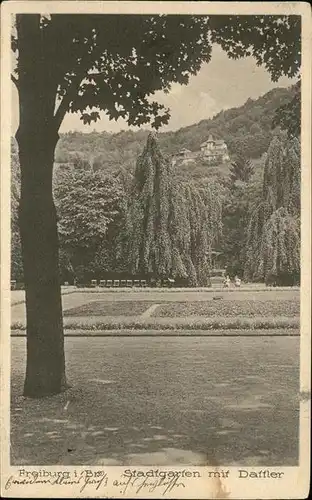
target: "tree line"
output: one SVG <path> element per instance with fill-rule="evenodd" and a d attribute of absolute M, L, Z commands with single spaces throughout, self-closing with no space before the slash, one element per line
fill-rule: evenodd
<path fill-rule="evenodd" d="M 88 283 L 94 278 L 99 279 L 107 272 L 137 274 L 151 276 L 157 280 L 168 278 L 183 279 L 190 285 L 208 285 L 211 268 L 211 252 L 221 233 L 221 197 L 217 185 L 198 185 L 194 182 L 187 182 L 173 165 L 171 159 L 162 153 L 155 135 L 150 134 L 143 151 L 138 158 L 134 174 L 121 170 L 108 173 L 101 169 L 96 169 L 79 155 L 73 158 L 73 163 L 57 168 L 54 180 L 54 195 L 58 218 L 58 231 L 60 243 L 59 265 L 62 281 Z M 12 209 L 12 278 L 23 279 L 17 219 L 17 212 Z M 14 205 L 18 202 L 18 166 L 15 162 L 15 174 L 12 178 L 12 198 Z"/>
<path fill-rule="evenodd" d="M 233 158 L 228 179 L 222 183 L 208 177 L 190 181 L 181 173 L 179 164 L 173 166 L 170 157 L 162 153 L 156 136 L 150 133 L 143 151 L 138 157 L 134 174 L 122 169 L 106 173 L 100 165 L 92 165 L 77 153 L 70 164 L 58 166 L 54 179 L 54 195 L 58 218 L 58 230 L 60 242 L 59 263 L 62 282 L 89 284 L 92 279 L 102 279 L 107 273 L 150 276 L 157 280 L 171 277 L 192 286 L 209 286 L 212 269 L 211 252 L 216 248 L 222 255 L 223 265 L 230 276 L 237 275 L 246 280 L 289 285 L 299 282 L 300 260 L 300 145 L 297 137 L 290 137 L 284 132 L 277 130 L 263 161 L 264 165 L 256 165 L 239 150 Z M 12 278 L 23 281 L 23 272 L 17 215 L 19 189 L 18 158 L 12 148 Z"/>

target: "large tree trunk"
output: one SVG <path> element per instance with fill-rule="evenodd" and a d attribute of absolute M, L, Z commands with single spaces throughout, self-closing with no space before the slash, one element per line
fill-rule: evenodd
<path fill-rule="evenodd" d="M 21 194 L 19 215 L 26 297 L 27 337 L 27 364 L 24 395 L 30 397 L 42 397 L 59 393 L 66 388 L 64 346 L 62 315 L 61 292 L 59 277 L 57 223 L 52 191 L 52 179 L 55 148 L 58 140 L 58 135 L 53 120 L 56 87 L 48 70 L 42 65 L 49 63 L 43 55 L 43 41 L 39 26 L 40 18 L 36 15 L 21 15 L 16 17 L 19 40 L 19 86 L 20 124 L 16 137 L 19 147 L 19 156 L 21 171 Z"/>
<path fill-rule="evenodd" d="M 28 132 L 21 129 L 17 135 L 19 146 L 22 177 L 21 188 L 20 213 L 20 227 L 26 296 L 27 336 L 27 364 L 24 395 L 31 397 L 40 397 L 58 393 L 66 388 L 63 328 L 62 321 L 61 289 L 60 287 L 58 261 L 58 242 L 56 213 L 52 195 L 52 176 L 54 147 L 38 132 L 37 141 L 29 140 Z"/>

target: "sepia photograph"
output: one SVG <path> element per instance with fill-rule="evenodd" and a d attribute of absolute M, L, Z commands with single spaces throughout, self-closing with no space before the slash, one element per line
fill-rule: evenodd
<path fill-rule="evenodd" d="M 109 498 L 282 498 L 286 490 L 293 499 L 308 491 L 309 479 L 308 427 L 310 402 L 310 284 L 309 267 L 310 216 L 311 78 L 310 67 L 311 15 L 308 4 L 284 2 L 285 8 L 255 2 L 255 13 L 243 3 L 224 3 L 228 13 L 212 2 L 160 2 L 140 2 L 141 8 L 129 2 L 79 2 L 6 2 L 3 10 L 6 74 L 0 95 L 8 113 L 2 121 L 2 223 L 3 251 L 2 297 L 3 395 L 8 407 L 3 414 L 1 492 L 3 496 L 55 498 L 63 496 Z M 287 484 L 291 479 L 299 484 L 292 492 Z"/>

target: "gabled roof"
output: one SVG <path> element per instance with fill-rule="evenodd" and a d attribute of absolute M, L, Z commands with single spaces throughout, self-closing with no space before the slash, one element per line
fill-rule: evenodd
<path fill-rule="evenodd" d="M 207 144 L 212 142 L 216 145 L 221 145 L 225 144 L 224 140 L 222 139 L 220 139 L 214 140 L 211 135 L 210 135 L 208 140 L 207 140 L 200 145 L 200 147 L 206 146 Z"/>
<path fill-rule="evenodd" d="M 213 138 L 211 134 L 210 134 L 207 140 L 203 142 L 200 146 L 200 147 L 204 146 L 209 143 L 213 143 L 216 142 Z"/>

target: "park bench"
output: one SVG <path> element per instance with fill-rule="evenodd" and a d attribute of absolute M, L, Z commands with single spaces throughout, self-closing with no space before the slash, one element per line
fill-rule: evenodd
<path fill-rule="evenodd" d="M 132 287 L 133 285 L 133 281 L 131 280 L 127 280 L 126 283 L 127 288 L 128 287 Z"/>
<path fill-rule="evenodd" d="M 112 283 L 113 285 L 112 281 L 113 280 L 106 280 L 106 287 L 112 287 Z"/>
<path fill-rule="evenodd" d="M 126 287 L 126 280 L 121 280 L 120 283 L 121 288 L 122 287 Z"/>
<path fill-rule="evenodd" d="M 100 282 L 99 286 L 101 287 L 105 287 L 106 283 L 106 280 L 100 280 Z"/>
<path fill-rule="evenodd" d="M 146 287 L 147 283 L 146 284 L 146 280 L 141 280 L 140 283 L 142 287 Z"/>
<path fill-rule="evenodd" d="M 16 286 L 16 280 L 11 280 L 11 290 L 15 290 Z"/>
<path fill-rule="evenodd" d="M 119 287 L 120 285 L 120 280 L 114 280 L 113 283 L 113 287 Z"/>
<path fill-rule="evenodd" d="M 91 286 L 93 287 L 97 287 L 97 280 L 91 280 Z"/>
<path fill-rule="evenodd" d="M 140 285 L 140 280 L 134 280 L 133 284 L 134 282 L 134 287 L 139 287 Z"/>
<path fill-rule="evenodd" d="M 223 269 L 213 269 L 211 273 L 210 280 L 209 279 L 211 287 L 217 287 L 219 288 L 224 287 L 225 274 L 225 270 Z"/>

